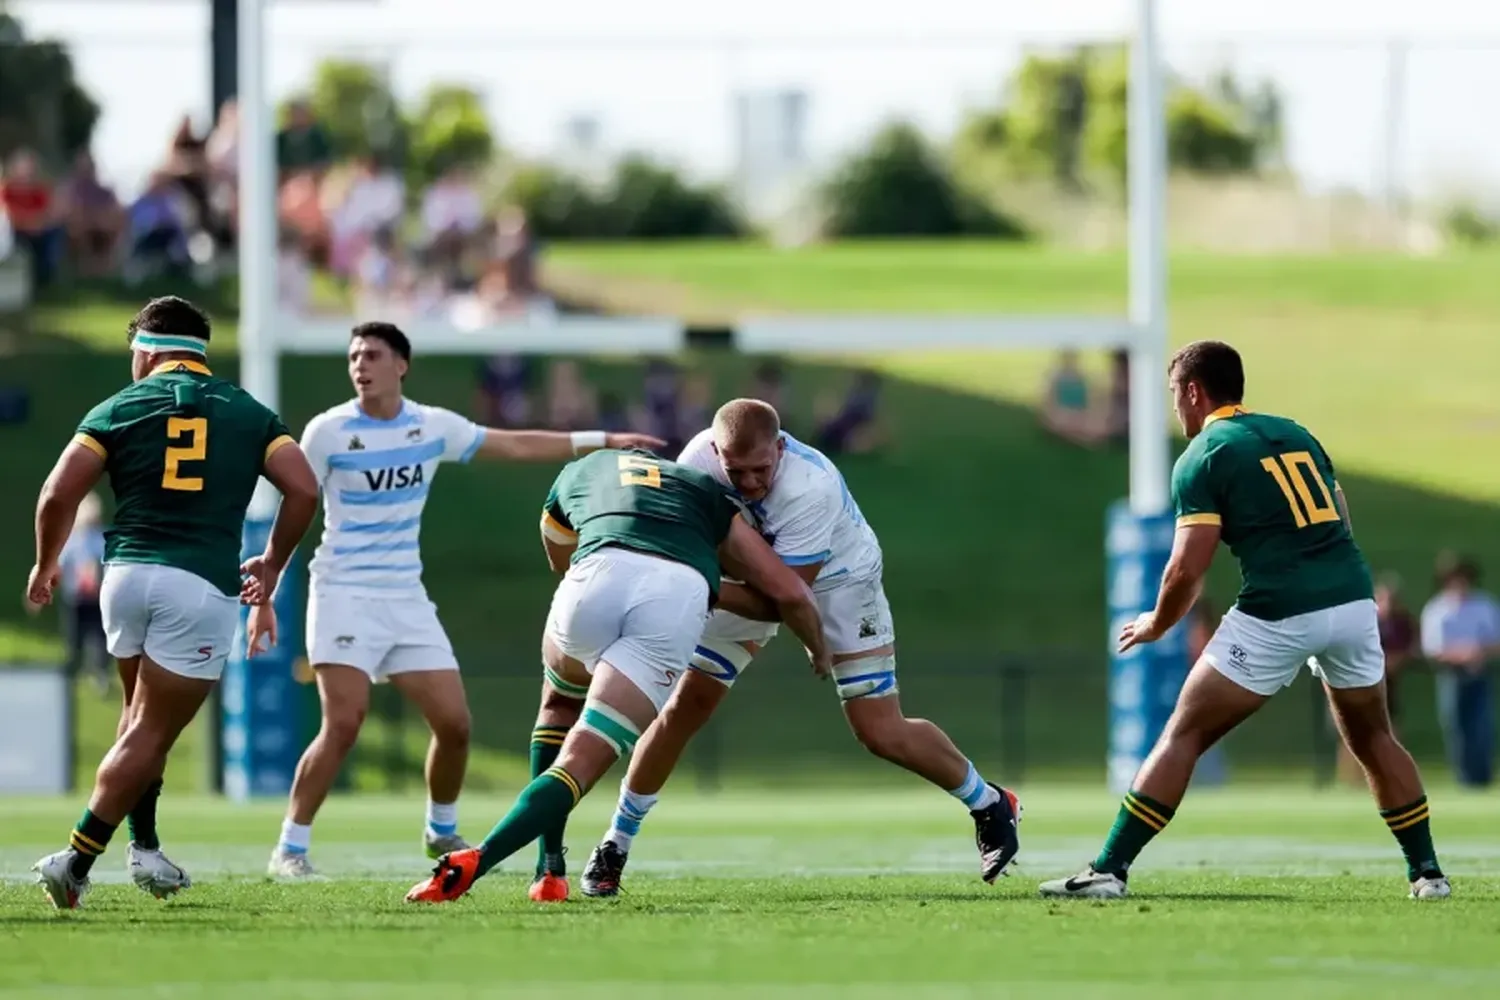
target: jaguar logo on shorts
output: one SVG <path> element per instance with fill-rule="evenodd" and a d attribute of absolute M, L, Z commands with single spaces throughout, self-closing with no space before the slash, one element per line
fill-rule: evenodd
<path fill-rule="evenodd" d="M 872 614 L 861 618 L 859 623 L 858 636 L 861 638 L 868 638 L 876 636 L 878 632 L 876 615 Z"/>
<path fill-rule="evenodd" d="M 365 446 L 357 435 L 351 437 L 346 450 L 353 451 L 361 451 L 365 449 Z"/>
<path fill-rule="evenodd" d="M 406 436 L 406 440 L 411 441 L 420 441 L 422 437 L 422 428 L 416 427 L 407 432 Z"/>
<path fill-rule="evenodd" d="M 348 635 L 341 635 L 334 638 L 335 644 L 339 649 L 349 649 L 355 642 L 355 637 Z"/>
<path fill-rule="evenodd" d="M 1237 644 L 1232 644 L 1229 650 L 1229 655 L 1232 662 L 1238 666 L 1243 666 L 1247 660 L 1248 656 L 1248 651 L 1243 647 Z"/>

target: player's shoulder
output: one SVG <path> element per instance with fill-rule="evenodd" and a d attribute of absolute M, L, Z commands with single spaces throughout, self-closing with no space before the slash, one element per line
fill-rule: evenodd
<path fill-rule="evenodd" d="M 837 469 L 824 453 L 783 432 L 784 451 L 782 463 L 777 475 L 774 492 L 781 503 L 803 502 L 841 493 Z"/>
<path fill-rule="evenodd" d="M 705 428 L 696 434 L 686 442 L 678 456 L 677 461 L 686 464 L 699 464 L 705 456 L 713 456 L 713 437 L 712 428 Z"/>
<path fill-rule="evenodd" d="M 311 418 L 307 423 L 304 430 L 304 439 L 320 434 L 335 433 L 344 429 L 349 422 L 359 419 L 361 415 L 356 400 L 350 400 L 325 410 Z"/>

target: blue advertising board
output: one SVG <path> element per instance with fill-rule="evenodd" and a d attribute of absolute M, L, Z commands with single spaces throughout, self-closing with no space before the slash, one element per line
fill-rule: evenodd
<path fill-rule="evenodd" d="M 304 657 L 305 569 L 300 554 L 295 554 L 286 569 L 274 600 L 279 632 L 277 645 L 253 658 L 246 657 L 245 629 L 249 608 L 241 608 L 240 625 L 221 685 L 223 790 L 230 799 L 240 801 L 259 796 L 283 797 L 289 792 L 297 764 L 305 744 L 303 708 L 308 699 L 296 673 Z M 246 519 L 242 560 L 264 551 L 271 527 L 270 519 Z"/>

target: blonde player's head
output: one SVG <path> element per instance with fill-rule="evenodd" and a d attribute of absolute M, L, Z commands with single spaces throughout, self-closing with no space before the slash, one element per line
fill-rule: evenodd
<path fill-rule="evenodd" d="M 761 400 L 740 397 L 722 405 L 715 415 L 712 426 L 714 448 L 724 472 L 737 492 L 746 500 L 755 501 L 763 499 L 770 489 L 784 449 L 779 416 L 773 406 Z"/>

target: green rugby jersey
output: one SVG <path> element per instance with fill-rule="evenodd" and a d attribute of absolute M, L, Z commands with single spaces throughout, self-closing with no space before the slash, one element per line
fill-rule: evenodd
<path fill-rule="evenodd" d="M 1253 413 L 1236 406 L 1214 411 L 1177 461 L 1172 474 L 1172 494 L 1178 525 L 1218 524 L 1223 540 L 1241 565 L 1242 585 L 1235 605 L 1244 613 L 1265 620 L 1278 620 L 1374 596 L 1369 569 L 1333 498 L 1337 487 L 1333 465 L 1320 443 L 1304 428 L 1290 419 Z"/>
<path fill-rule="evenodd" d="M 712 603 L 717 601 L 721 575 L 717 552 L 740 508 L 730 491 L 705 472 L 641 452 L 605 449 L 573 461 L 562 469 L 549 492 L 543 514 L 544 527 L 553 534 L 579 541 L 573 562 L 610 545 L 656 555 L 687 565 L 701 574 L 708 583 Z"/>
<path fill-rule="evenodd" d="M 170 361 L 93 408 L 83 420 L 74 439 L 103 458 L 117 506 L 113 523 L 106 533 L 105 563 L 142 563 L 172 566 L 199 575 L 229 596 L 240 593 L 239 567 L 245 514 L 267 458 L 278 448 L 294 442 L 280 418 L 235 384 L 213 376 L 205 365 L 192 361 Z"/>

